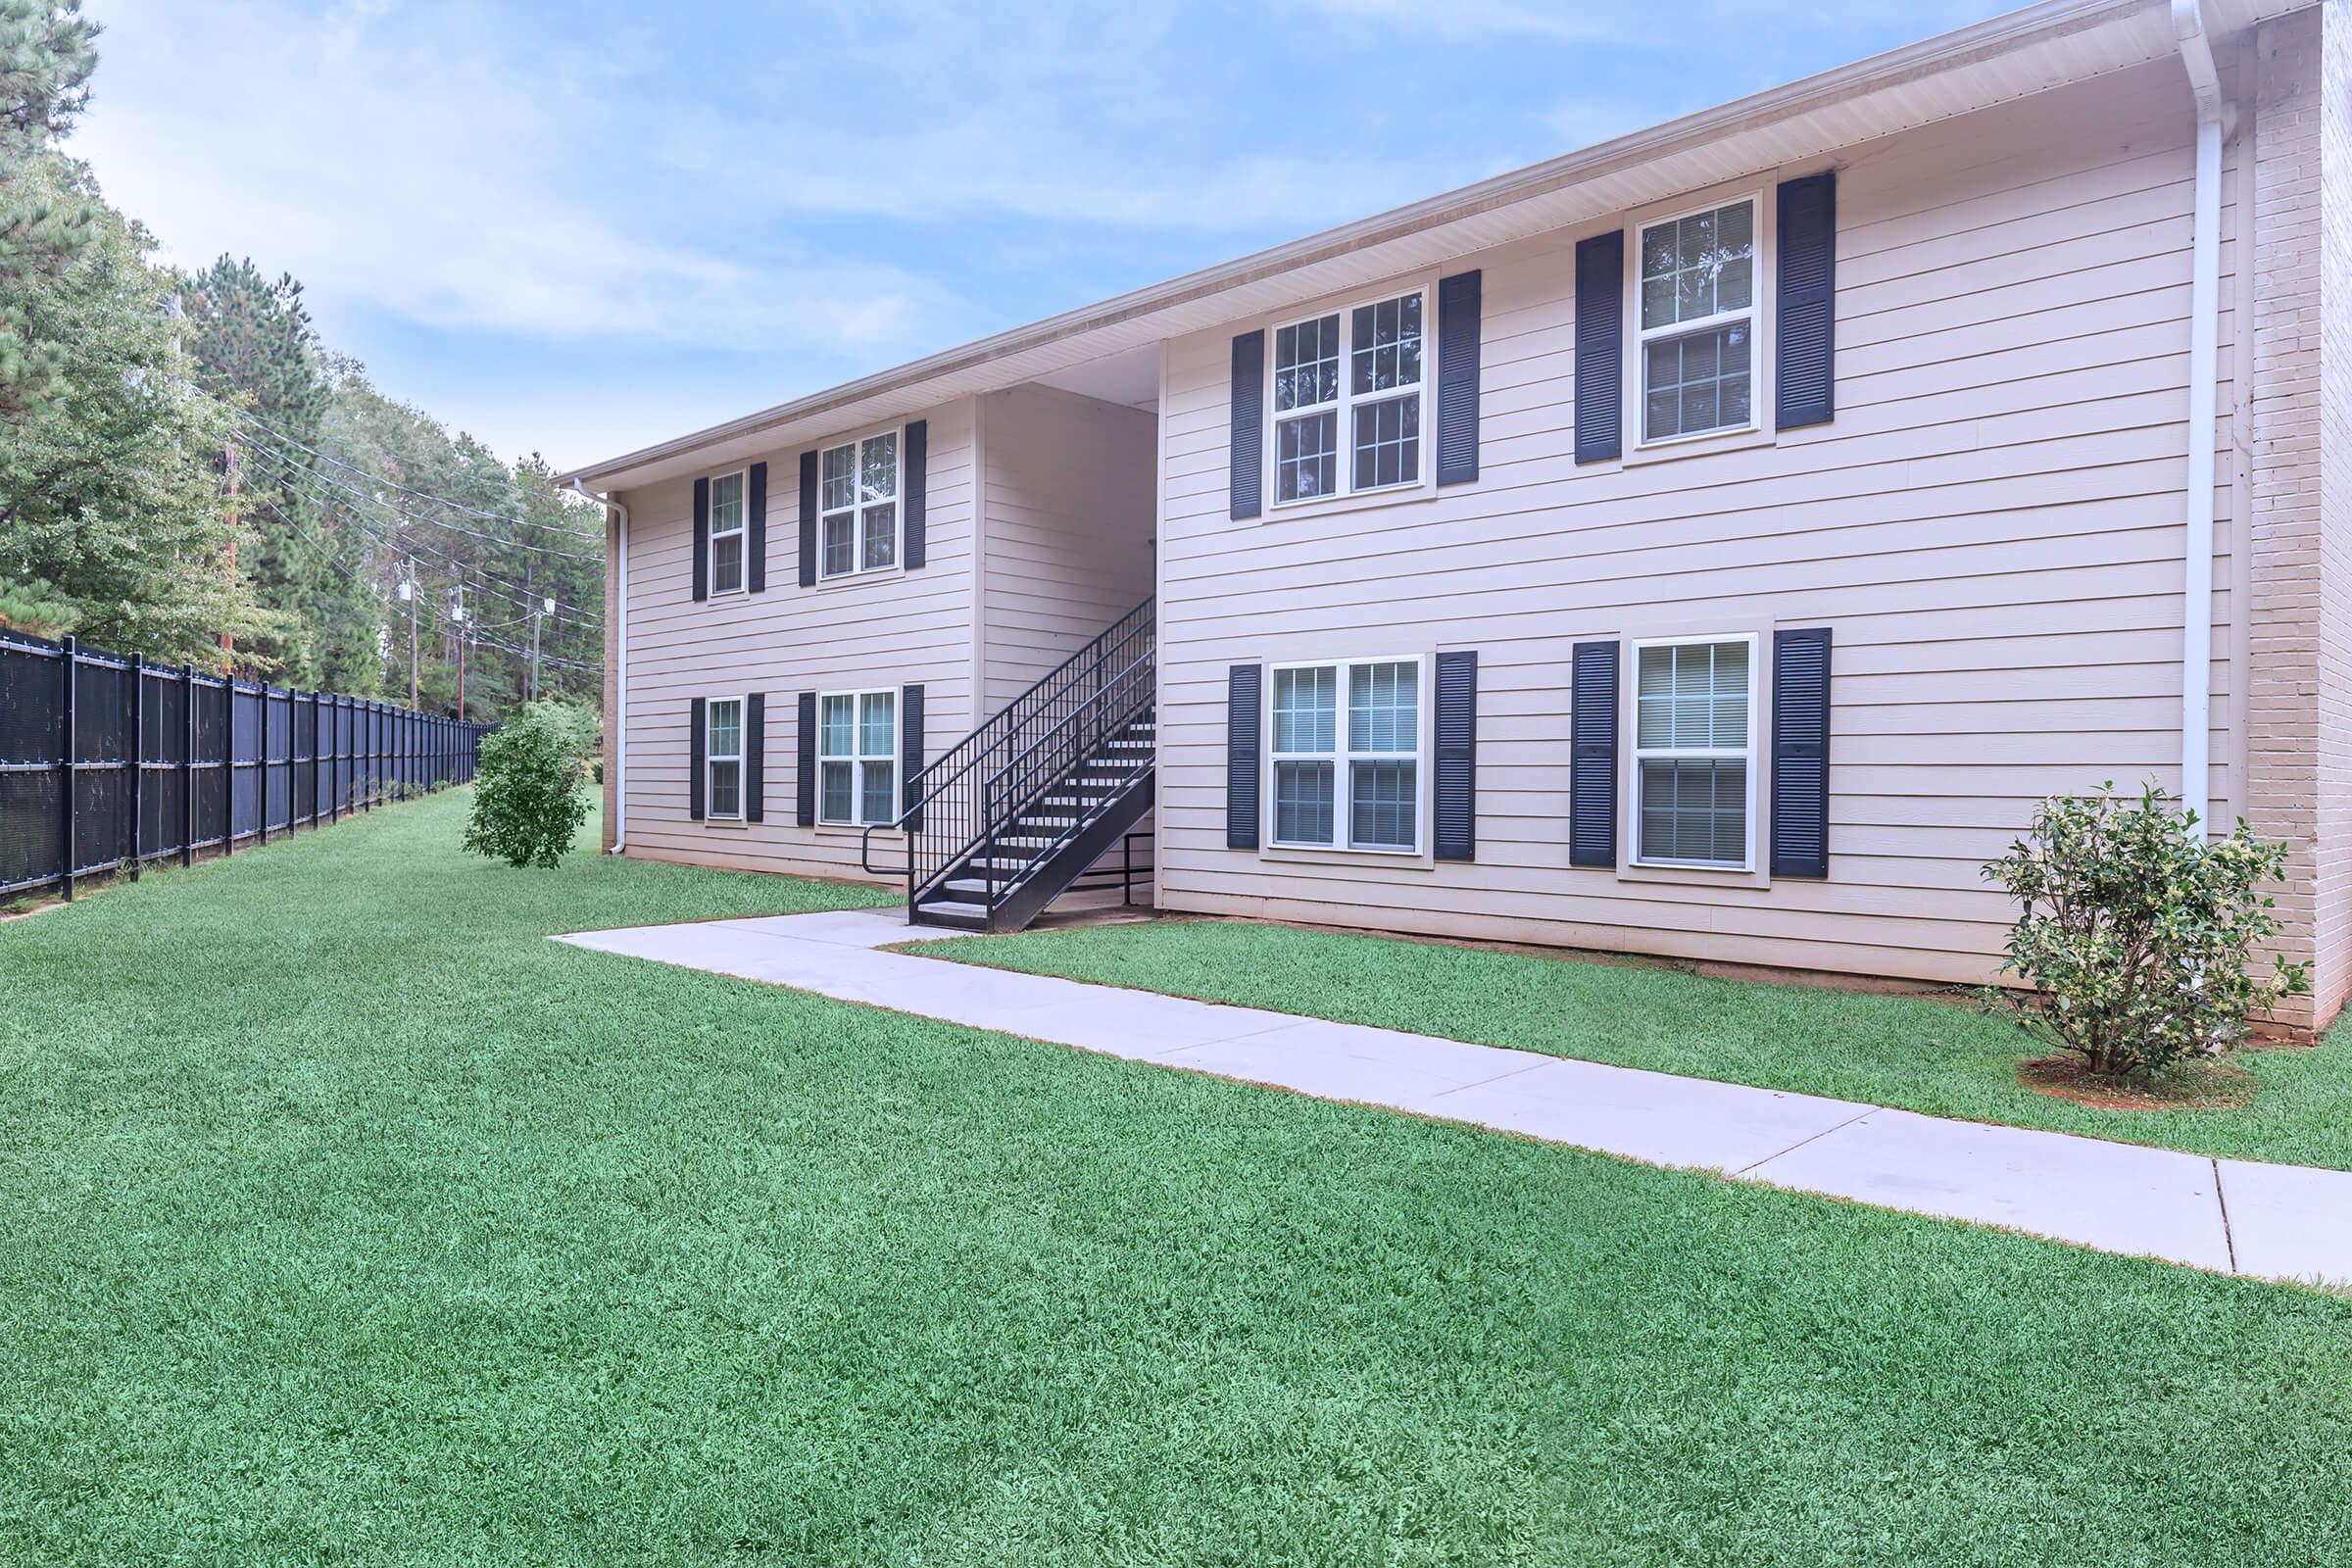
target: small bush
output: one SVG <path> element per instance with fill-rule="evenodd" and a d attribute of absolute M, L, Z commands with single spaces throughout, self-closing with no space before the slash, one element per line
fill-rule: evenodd
<path fill-rule="evenodd" d="M 2094 795 L 2047 799 L 2036 809 L 2029 835 L 1983 871 L 2021 902 L 2021 914 L 2009 938 L 2004 968 L 2036 988 L 2031 996 L 1988 990 L 1987 1006 L 2013 1014 L 2030 1033 L 2063 1050 L 2080 1053 L 2092 1073 L 2154 1076 L 2192 1054 L 2226 1049 L 2242 1035 L 2248 1015 L 2309 988 L 2308 965 L 2283 961 L 2259 977 L 2250 966 L 2253 949 L 2278 931 L 2272 901 L 2259 887 L 2284 874 L 2286 846 L 2257 839 L 2242 820 L 2230 836 L 2210 841 L 2165 792 L 2151 784 L 2134 804 L 2104 783 Z"/>
<path fill-rule="evenodd" d="M 589 804 L 582 780 L 584 761 L 595 745 L 595 714 L 575 704 L 545 702 L 531 704 L 481 742 L 471 815 L 464 837 L 465 849 L 490 858 L 506 859 L 511 865 L 556 867 L 588 814 Z"/>

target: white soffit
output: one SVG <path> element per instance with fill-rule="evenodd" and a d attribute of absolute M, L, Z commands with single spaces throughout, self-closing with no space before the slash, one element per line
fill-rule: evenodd
<path fill-rule="evenodd" d="M 1062 384 L 1073 368 L 1153 346 L 1160 340 L 1249 318 L 1529 236 L 1569 228 L 1691 190 L 1830 155 L 1838 149 L 2175 55 L 2169 0 L 2051 0 L 2030 8 L 1510 173 L 913 362 L 741 418 L 564 474 L 607 490 L 632 487 L 809 441 L 848 428 L 920 412 L 973 394 L 1043 379 Z M 2228 31 L 2307 7 L 2314 0 L 2216 0 L 2213 11 Z"/>

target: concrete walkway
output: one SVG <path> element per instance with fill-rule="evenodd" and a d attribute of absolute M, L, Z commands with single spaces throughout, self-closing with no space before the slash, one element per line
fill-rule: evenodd
<path fill-rule="evenodd" d="M 1921 1214 L 1997 1225 L 2093 1249 L 2263 1278 L 2352 1285 L 2352 1173 L 2226 1159 L 2057 1133 L 1985 1125 L 1861 1103 L 1727 1084 L 879 951 L 884 946 L 962 934 L 906 925 L 894 908 L 654 926 L 558 937 L 571 945 L 812 992 L 826 997 L 1144 1061 L 1485 1126 L 1660 1165 L 1689 1168 Z"/>

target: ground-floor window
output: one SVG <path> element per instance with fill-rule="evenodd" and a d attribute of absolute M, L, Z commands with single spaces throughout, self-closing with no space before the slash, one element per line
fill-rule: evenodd
<path fill-rule="evenodd" d="M 1275 666 L 1272 672 L 1272 841 L 1276 846 L 1412 853 L 1420 849 L 1422 758 L 1421 662 L 1417 657 Z"/>
<path fill-rule="evenodd" d="M 1755 638 L 1743 635 L 1689 641 L 1638 642 L 1635 699 L 1635 858 L 1641 862 L 1744 869 L 1753 864 L 1753 693 Z"/>
<path fill-rule="evenodd" d="M 711 818 L 739 819 L 744 815 L 743 787 L 744 746 L 744 700 L 740 698 L 710 699 L 706 705 L 706 762 L 707 815 Z"/>
<path fill-rule="evenodd" d="M 897 735 L 897 692 L 886 690 L 821 694 L 819 731 L 819 821 L 854 825 L 891 822 L 896 819 Z"/>

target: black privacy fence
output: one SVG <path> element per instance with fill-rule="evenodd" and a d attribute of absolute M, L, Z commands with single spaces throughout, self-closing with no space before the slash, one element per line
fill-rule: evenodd
<path fill-rule="evenodd" d="M 0 895 L 56 887 L 71 899 L 76 877 L 127 869 L 170 856 L 186 864 L 201 851 L 224 853 L 473 776 L 480 738 L 495 726 L 414 712 L 387 704 L 249 683 L 75 646 L 0 631 Z"/>

